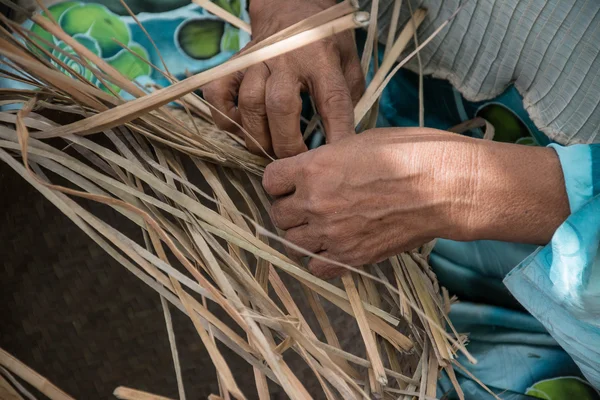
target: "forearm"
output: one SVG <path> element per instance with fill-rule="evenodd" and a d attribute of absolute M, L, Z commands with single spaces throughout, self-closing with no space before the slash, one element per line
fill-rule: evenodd
<path fill-rule="evenodd" d="M 252 36 L 253 40 L 260 40 L 274 33 L 284 29 L 294 24 L 320 12 L 336 4 L 336 0 L 251 0 L 248 8 L 249 12 L 252 29 Z"/>
<path fill-rule="evenodd" d="M 279 228 L 286 231 L 286 239 L 304 249 L 350 265 L 362 265 L 378 262 L 398 253 L 416 248 L 436 237 L 462 241 L 469 241 L 486 239 L 527 243 L 545 244 L 570 212 L 560 162 L 553 149 L 494 143 L 427 128 L 389 128 L 371 130 L 330 143 L 315 150 L 271 163 L 265 170 L 263 185 L 268 194 L 277 198 L 271 209 L 272 222 Z M 314 259 L 309 262 L 309 269 L 320 276 L 331 277 L 336 270 L 331 263 Z"/>
<path fill-rule="evenodd" d="M 544 244 L 548 243 L 556 229 L 569 216 L 569 206 L 560 160 L 553 149 L 489 142 L 479 142 L 475 148 L 472 165 L 473 180 L 470 187 L 465 187 L 462 196 L 468 200 L 463 210 L 456 213 L 463 220 L 458 224 L 457 240 L 479 240 L 484 239 L 537 244 Z"/>

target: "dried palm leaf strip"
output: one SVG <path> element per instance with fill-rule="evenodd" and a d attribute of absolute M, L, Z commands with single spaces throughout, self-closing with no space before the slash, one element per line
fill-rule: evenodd
<path fill-rule="evenodd" d="M 0 365 L 4 367 L 32 386 L 40 392 L 52 400 L 74 400 L 73 398 L 54 385 L 41 375 L 30 368 L 13 356 L 1 348 L 0 349 Z"/>
<path fill-rule="evenodd" d="M 219 292 L 199 273 L 195 269 L 177 248 L 169 237 L 151 217 L 144 211 L 120 200 L 109 197 L 91 194 L 51 184 L 45 184 L 50 188 L 72 195 L 107 204 L 119 206 L 139 214 L 152 229 L 156 232 L 178 259 L 199 282 L 203 286 L 208 289 L 218 302 L 245 330 L 253 333 L 253 339 L 260 343 L 261 353 L 281 382 L 284 389 L 291 398 L 306 398 L 307 392 L 303 386 L 285 364 L 275 357 L 260 330 L 253 320 L 244 317 L 238 313 L 244 307 L 239 304 L 239 298 L 225 277 L 218 278 L 229 301 L 225 300 Z M 21 117 L 27 115 L 33 106 L 35 99 L 18 112 L 17 129 L 24 165 L 28 169 L 27 146 L 29 134 L 27 129 L 21 121 Z M 228 374 L 230 386 L 228 388 L 236 398 L 244 398 L 234 382 L 231 374 L 224 361 L 219 360 L 218 350 L 210 356 L 217 366 L 220 374 Z M 204 253 L 212 267 L 212 271 L 218 275 L 220 271 L 218 265 L 209 251 Z M 202 325 L 192 315 L 192 320 L 197 327 Z M 181 295 L 179 286 L 175 290 Z M 199 332 L 202 336 L 203 326 Z M 201 242 L 200 246 L 207 246 Z"/>
<path fill-rule="evenodd" d="M 366 349 L 369 359 L 372 364 L 372 368 L 377 381 L 385 387 L 387 384 L 387 377 L 385 373 L 383 364 L 380 356 L 373 336 L 371 332 L 371 328 L 363 307 L 359 294 L 357 290 L 351 273 L 348 272 L 342 275 L 342 280 L 350 301 L 351 306 L 357 321 Z"/>
<path fill-rule="evenodd" d="M 77 122 L 47 131 L 45 137 L 53 137 L 74 134 L 84 135 L 99 132 L 131 121 L 150 111 L 160 107 L 199 88 L 207 83 L 244 69 L 255 64 L 286 53 L 333 35 L 347 30 L 362 26 L 366 23 L 367 13 L 355 13 L 340 18 L 318 27 L 310 29 L 270 45 L 243 55 L 224 63 L 217 67 L 203 72 L 152 93 Z"/>
<path fill-rule="evenodd" d="M 251 34 L 251 28 L 249 24 L 238 17 L 232 14 L 226 10 L 220 7 L 216 4 L 209 0 L 193 0 L 194 3 L 203 8 L 207 11 L 217 16 L 222 19 L 241 30 Z"/>

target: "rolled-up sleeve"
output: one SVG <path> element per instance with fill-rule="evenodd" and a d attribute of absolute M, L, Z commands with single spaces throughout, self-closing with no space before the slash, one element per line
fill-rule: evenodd
<path fill-rule="evenodd" d="M 532 254 L 509 273 L 503 281 L 518 301 L 545 326 L 548 331 L 578 365 L 585 376 L 595 388 L 600 388 L 600 186 L 600 144 L 565 146 L 552 145 L 559 157 L 563 171 L 571 212 L 569 218 L 558 228 L 549 244 Z"/>

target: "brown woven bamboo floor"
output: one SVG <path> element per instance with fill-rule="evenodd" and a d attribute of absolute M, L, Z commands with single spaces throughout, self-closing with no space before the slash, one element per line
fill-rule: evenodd
<path fill-rule="evenodd" d="M 177 399 L 176 382 L 163 315 L 158 295 L 108 256 L 57 209 L 7 166 L 0 162 L 0 346 L 24 362 L 77 399 L 107 399 L 118 385 L 124 385 Z M 171 308 L 188 399 L 200 399 L 218 391 L 215 371 L 202 344 L 189 319 L 177 309 Z M 253 374 L 246 362 L 221 346 L 240 385 L 251 399 L 255 396 Z M 98 205 L 88 205 L 96 214 L 131 237 L 139 233 L 139 229 L 126 225 L 108 208 Z M 345 350 L 352 351 L 352 340 L 358 332 L 353 322 L 335 324 Z M 295 371 L 310 389 L 317 390 L 310 370 Z M 272 384 L 272 399 L 285 398 L 281 390 Z"/>

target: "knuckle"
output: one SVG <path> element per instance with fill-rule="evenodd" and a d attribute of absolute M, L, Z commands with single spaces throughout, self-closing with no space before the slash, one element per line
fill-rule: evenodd
<path fill-rule="evenodd" d="M 218 85 L 214 85 L 207 88 L 202 91 L 203 96 L 207 102 L 218 108 L 223 108 L 232 97 L 229 91 Z"/>
<path fill-rule="evenodd" d="M 306 162 L 300 172 L 305 178 L 307 178 L 310 184 L 314 183 L 314 179 L 317 179 L 321 171 L 319 165 L 318 160 L 315 160 L 314 153 L 312 158 Z M 313 188 L 311 184 L 311 190 Z"/>
<path fill-rule="evenodd" d="M 270 112 L 277 116 L 287 116 L 297 113 L 297 106 L 298 102 L 294 95 L 290 93 L 287 89 L 279 89 L 276 85 L 270 92 L 265 100 L 266 106 Z"/>
<path fill-rule="evenodd" d="M 322 234 L 331 245 L 337 247 L 339 235 L 339 232 L 337 228 L 331 224 L 326 223 L 322 228 Z"/>
<path fill-rule="evenodd" d="M 321 40 L 315 44 L 315 50 L 316 50 L 328 58 L 330 58 L 334 55 L 337 56 L 337 42 L 334 38 L 330 37 Z"/>
<path fill-rule="evenodd" d="M 352 104 L 349 98 L 347 90 L 337 87 L 339 88 L 330 88 L 324 96 L 323 101 L 323 107 L 327 110 L 352 109 Z"/>
<path fill-rule="evenodd" d="M 302 243 L 304 238 L 296 232 L 298 230 L 291 230 L 286 233 L 284 237 L 288 242 L 298 247 L 302 248 Z M 289 255 L 296 258 L 299 258 L 305 255 L 300 249 L 294 248 L 293 246 L 285 245 Z"/>
<path fill-rule="evenodd" d="M 306 199 L 306 204 L 305 206 L 308 212 L 314 215 L 322 215 L 322 201 L 319 194 L 315 193 L 315 191 L 310 189 Z"/>
<path fill-rule="evenodd" d="M 267 104 L 267 108 L 270 114 L 276 117 L 286 117 L 291 116 L 296 114 L 296 113 L 295 109 L 291 107 L 287 104 L 280 102 L 275 103 Z"/>
<path fill-rule="evenodd" d="M 253 88 L 249 88 L 240 92 L 238 102 L 239 106 L 242 111 L 246 111 L 252 113 L 264 113 L 265 106 L 263 93 L 258 89 Z"/>

